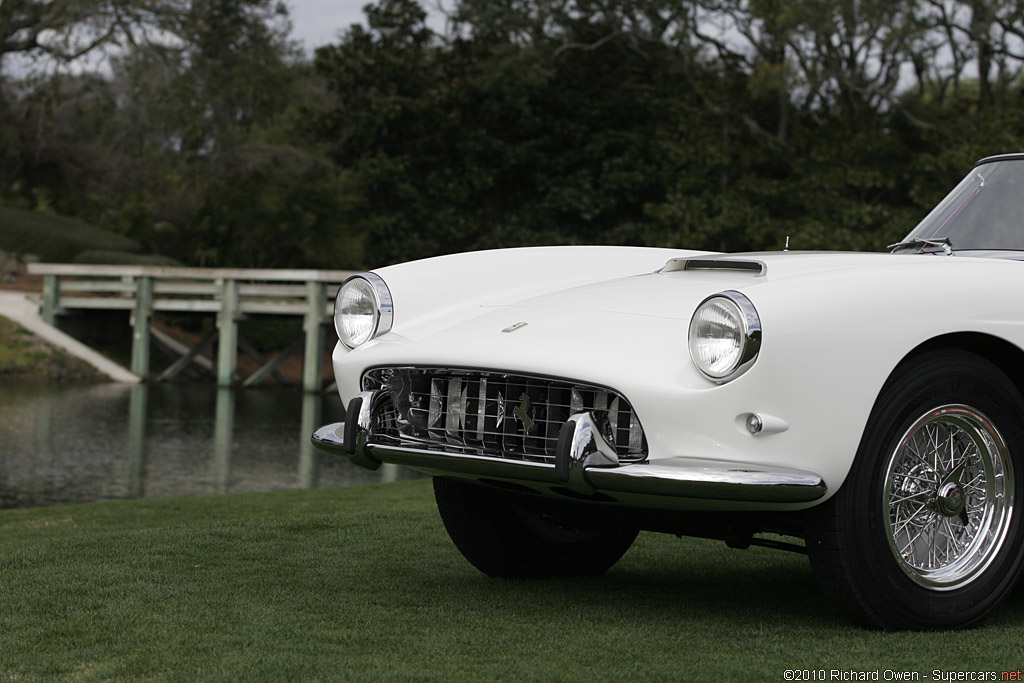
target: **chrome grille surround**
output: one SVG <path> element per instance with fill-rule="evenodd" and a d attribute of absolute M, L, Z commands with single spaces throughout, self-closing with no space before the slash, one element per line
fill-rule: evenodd
<path fill-rule="evenodd" d="M 387 367 L 368 370 L 362 377 L 362 390 L 383 392 L 375 417 L 371 441 L 409 446 L 442 452 L 462 453 L 526 461 L 553 463 L 561 427 L 574 414 L 590 410 L 603 435 L 615 449 L 621 462 L 641 462 L 647 458 L 647 443 L 640 421 L 624 397 L 608 388 L 565 380 L 539 377 L 501 371 L 423 367 Z"/>

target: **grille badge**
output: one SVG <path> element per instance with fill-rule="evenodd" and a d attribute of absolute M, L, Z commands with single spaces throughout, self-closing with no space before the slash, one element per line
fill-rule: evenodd
<path fill-rule="evenodd" d="M 505 404 L 504 400 L 500 391 L 499 390 L 497 398 L 497 407 L 496 426 L 501 428 L 505 415 Z"/>
<path fill-rule="evenodd" d="M 525 434 L 530 434 L 535 424 L 532 415 L 533 412 L 529 396 L 525 392 L 520 395 L 520 403 L 514 411 L 514 413 L 521 423 Z"/>

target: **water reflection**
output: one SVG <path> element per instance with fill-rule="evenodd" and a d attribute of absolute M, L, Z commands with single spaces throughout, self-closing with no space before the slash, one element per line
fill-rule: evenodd
<path fill-rule="evenodd" d="M 227 493 L 230 483 L 230 472 L 234 435 L 235 391 L 230 388 L 222 387 L 217 390 L 215 414 L 212 468 L 212 477 L 215 484 L 217 493 Z"/>
<path fill-rule="evenodd" d="M 314 450 L 308 437 L 322 422 L 342 420 L 343 409 L 337 396 L 306 395 L 291 389 L 219 389 L 213 386 L 160 384 L 72 386 L 28 385 L 0 386 L 0 508 L 37 506 L 110 499 L 177 496 L 344 485 L 414 477 L 415 473 L 388 465 L 373 473 L 353 466 L 348 461 Z"/>

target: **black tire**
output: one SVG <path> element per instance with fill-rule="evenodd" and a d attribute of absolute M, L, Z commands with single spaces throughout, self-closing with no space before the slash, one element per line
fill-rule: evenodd
<path fill-rule="evenodd" d="M 930 629 L 968 627 L 982 620 L 1012 588 L 1021 570 L 1024 531 L 1018 506 L 1024 499 L 1024 403 L 1018 390 L 996 366 L 979 356 L 961 350 L 932 351 L 903 363 L 888 380 L 872 411 L 851 471 L 839 491 L 810 514 L 807 543 L 810 560 L 821 584 L 841 610 L 860 625 L 886 629 Z"/>
<path fill-rule="evenodd" d="M 619 560 L 636 538 L 638 529 L 579 522 L 560 515 L 541 512 L 523 505 L 513 496 L 494 489 L 464 481 L 435 477 L 433 481 L 436 500 L 441 517 L 452 541 L 468 561 L 486 575 L 503 578 L 538 578 L 595 575 L 605 572 Z"/>

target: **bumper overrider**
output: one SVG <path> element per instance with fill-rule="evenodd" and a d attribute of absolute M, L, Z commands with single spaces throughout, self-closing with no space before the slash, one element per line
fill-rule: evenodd
<path fill-rule="evenodd" d="M 312 443 L 324 452 L 346 457 L 358 466 L 373 470 L 385 463 L 402 465 L 434 475 L 499 480 L 521 484 L 544 493 L 597 501 L 614 501 L 617 494 L 659 498 L 658 507 L 673 507 L 672 503 L 696 500 L 713 500 L 743 503 L 806 504 L 822 498 L 828 490 L 821 477 L 811 472 L 741 463 L 726 463 L 689 458 L 674 458 L 655 464 L 647 462 L 621 464 L 615 450 L 600 433 L 591 411 L 572 414 L 560 429 L 554 463 L 508 459 L 475 453 L 445 452 L 414 443 L 401 443 L 387 437 L 375 438 L 372 429 L 376 400 L 382 392 L 366 391 L 353 398 L 347 409 L 346 421 L 323 426 L 312 435 Z"/>

